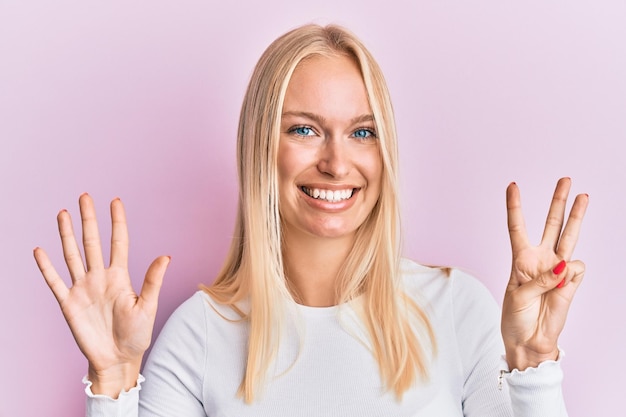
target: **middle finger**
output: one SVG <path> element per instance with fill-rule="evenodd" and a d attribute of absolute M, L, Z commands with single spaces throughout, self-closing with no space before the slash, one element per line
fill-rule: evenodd
<path fill-rule="evenodd" d="M 541 242 L 541 244 L 548 244 L 552 249 L 556 250 L 563 225 L 565 211 L 567 199 L 571 185 L 571 181 L 570 178 L 561 178 L 557 184 L 549 210 Z"/>
<path fill-rule="evenodd" d="M 103 269 L 104 265 L 98 228 L 93 199 L 86 193 L 80 196 L 79 201 L 83 231 L 83 243 L 87 268 L 87 270 L 98 269 Z"/>
<path fill-rule="evenodd" d="M 58 228 L 62 246 L 64 258 L 70 274 L 73 283 L 84 276 L 85 272 L 85 268 L 79 248 L 75 237 L 71 218 L 66 209 L 60 211 L 57 217 Z"/>

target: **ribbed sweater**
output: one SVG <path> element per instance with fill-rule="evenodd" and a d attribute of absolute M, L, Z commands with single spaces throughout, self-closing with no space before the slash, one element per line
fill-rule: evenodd
<path fill-rule="evenodd" d="M 162 330 L 150 354 L 137 386 L 116 399 L 92 394 L 87 381 L 87 417 L 153 417 L 231 417 L 324 416 L 363 417 L 374 416 L 561 417 L 567 416 L 561 391 L 562 373 L 559 361 L 548 361 L 522 372 L 515 370 L 504 374 L 504 384 L 498 384 L 501 369 L 507 371 L 500 331 L 500 311 L 492 296 L 480 282 L 462 271 L 453 269 L 450 273 L 403 260 L 401 267 L 405 290 L 427 313 L 436 334 L 437 350 L 430 362 L 429 381 L 418 381 L 400 399 L 384 388 L 377 363 L 372 355 L 367 336 L 351 304 L 324 308 L 305 307 L 294 303 L 286 309 L 289 317 L 277 357 L 264 390 L 252 404 L 247 404 L 236 395 L 244 373 L 247 349 L 248 325 L 246 321 L 232 322 L 221 316 L 236 318 L 231 309 L 217 304 L 205 293 L 197 292 L 174 312 Z"/>

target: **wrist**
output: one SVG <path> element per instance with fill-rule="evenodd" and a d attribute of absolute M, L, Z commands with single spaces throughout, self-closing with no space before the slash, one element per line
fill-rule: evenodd
<path fill-rule="evenodd" d="M 127 391 L 136 386 L 139 375 L 140 367 L 141 363 L 125 363 L 110 367 L 106 369 L 96 369 L 90 365 L 88 369 L 88 379 L 91 383 L 91 390 L 94 395 L 104 395 L 112 398 L 117 399 L 122 391 Z"/>
<path fill-rule="evenodd" d="M 517 347 L 505 347 L 506 355 L 506 361 L 510 370 L 516 369 L 519 371 L 523 371 L 529 368 L 535 368 L 545 361 L 556 361 L 559 356 L 559 351 L 557 346 L 551 351 L 547 353 L 543 353 L 530 350 L 524 347 L 519 346 Z"/>

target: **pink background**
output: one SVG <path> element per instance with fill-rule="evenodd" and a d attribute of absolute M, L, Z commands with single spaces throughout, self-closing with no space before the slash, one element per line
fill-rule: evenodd
<path fill-rule="evenodd" d="M 212 1 L 147 2 L 21 1 L 0 0 L 0 233 L 0 254 L 3 268 L 0 301 L 0 416 L 80 416 L 85 408 L 81 380 L 87 366 L 30 254 L 35 245 L 48 249 L 60 270 L 64 271 L 54 216 L 63 207 L 77 214 L 77 195 L 88 190 L 96 200 L 105 241 L 108 237 L 108 201 L 119 195 L 127 206 L 132 241 L 131 270 L 137 287 L 150 260 L 165 253 L 174 258 L 162 292 L 157 331 L 175 307 L 203 282 L 210 282 L 222 262 L 232 231 L 236 200 L 234 143 L 238 111 L 251 68 L 269 42 L 288 29 L 309 22 L 344 24 L 360 35 L 383 66 L 394 99 L 400 139 L 406 255 L 425 263 L 461 266 L 477 275 L 500 301 L 508 275 L 510 256 L 504 209 L 504 189 L 511 180 L 520 184 L 531 237 L 539 239 L 554 183 L 561 176 L 572 176 L 574 193 L 589 192 L 591 203 L 575 256 L 587 262 L 587 277 L 573 305 L 561 343 L 567 352 L 565 394 L 571 416 L 623 415 L 624 328 L 626 283 L 622 266 L 625 252 L 626 212 L 624 153 L 626 136 L 626 4 L 622 1 L 407 1 L 320 0 L 299 4 L 293 1 L 267 0 L 249 5 Z"/>

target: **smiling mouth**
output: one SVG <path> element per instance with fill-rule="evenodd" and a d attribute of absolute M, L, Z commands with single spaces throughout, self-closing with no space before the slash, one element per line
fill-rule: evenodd
<path fill-rule="evenodd" d="M 357 188 L 352 188 L 341 190 L 329 190 L 314 188 L 309 188 L 301 185 L 300 189 L 306 194 L 310 197 L 315 199 L 328 201 L 329 202 L 338 202 L 350 199 L 353 195 L 356 189 Z"/>

